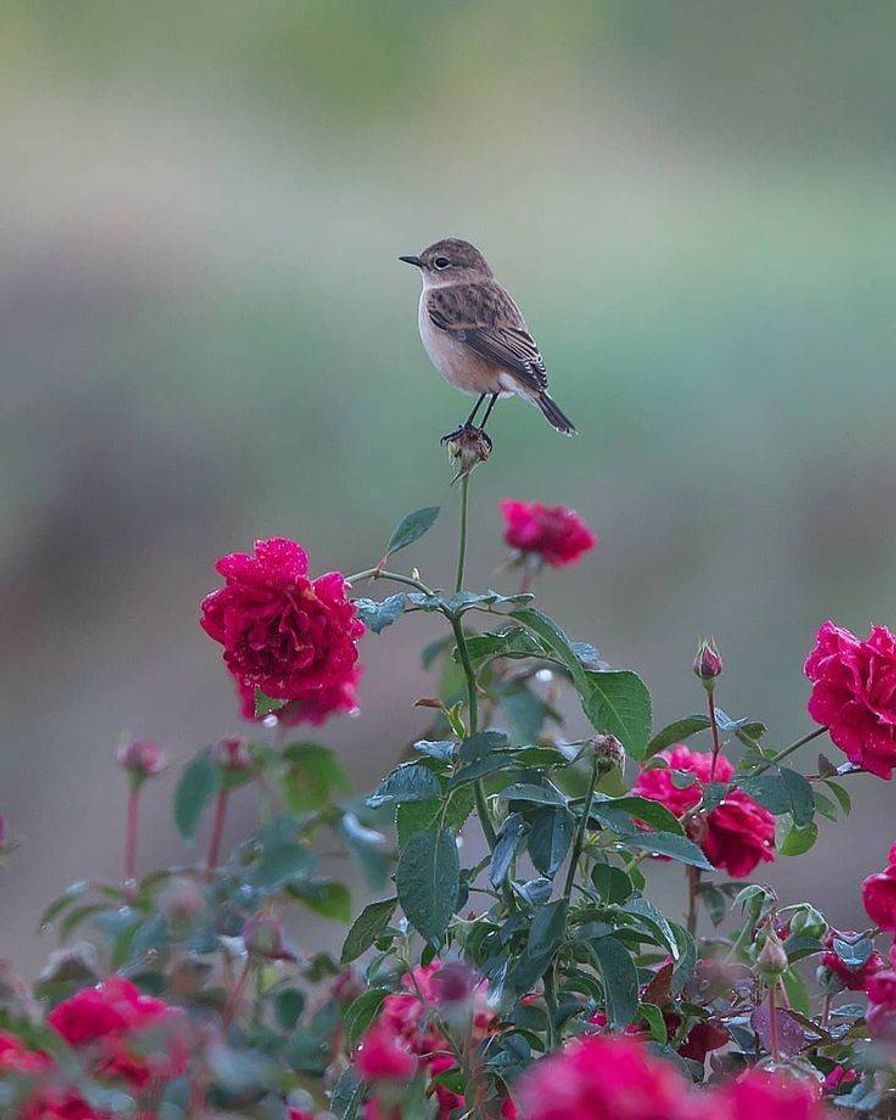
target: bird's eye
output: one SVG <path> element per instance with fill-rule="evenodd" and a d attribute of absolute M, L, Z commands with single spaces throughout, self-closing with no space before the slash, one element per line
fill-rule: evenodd
<path fill-rule="evenodd" d="M 451 266 L 451 261 L 443 256 L 441 256 L 434 259 L 434 265 L 436 269 L 442 270 Z"/>

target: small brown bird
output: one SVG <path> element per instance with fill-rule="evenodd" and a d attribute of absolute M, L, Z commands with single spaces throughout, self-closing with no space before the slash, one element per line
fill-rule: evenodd
<path fill-rule="evenodd" d="M 420 268 L 424 284 L 419 306 L 419 330 L 426 353 L 442 375 L 455 387 L 479 399 L 462 427 L 443 438 L 447 440 L 474 426 L 475 418 L 486 396 L 492 396 L 479 428 L 483 429 L 498 398 L 515 394 L 537 406 L 555 429 L 570 436 L 577 430 L 549 395 L 545 363 L 517 304 L 496 279 L 484 256 L 469 242 L 451 237 L 434 243 L 417 256 L 403 256 L 398 259 Z"/>

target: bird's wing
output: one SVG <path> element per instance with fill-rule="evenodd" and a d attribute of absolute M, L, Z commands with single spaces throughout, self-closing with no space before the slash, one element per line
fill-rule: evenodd
<path fill-rule="evenodd" d="M 497 282 L 490 281 L 481 283 L 452 285 L 433 289 L 428 295 L 427 312 L 434 325 L 469 347 L 479 355 L 511 372 L 527 389 L 537 392 L 547 388 L 547 377 L 545 365 L 538 347 L 528 330 L 517 305 Z"/>

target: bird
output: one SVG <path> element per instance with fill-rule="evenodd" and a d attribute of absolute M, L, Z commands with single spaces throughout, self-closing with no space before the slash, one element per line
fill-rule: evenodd
<path fill-rule="evenodd" d="M 478 398 L 464 424 L 442 438 L 446 443 L 475 428 L 475 419 L 486 397 L 491 397 L 479 428 L 482 433 L 497 400 L 514 394 L 538 407 L 555 430 L 572 437 L 577 430 L 548 393 L 548 379 L 544 360 L 516 302 L 498 281 L 483 254 L 469 242 L 455 237 L 438 240 L 417 255 L 399 256 L 399 260 L 419 268 L 423 282 L 418 315 L 419 333 L 428 357 L 446 380 L 460 390 Z"/>

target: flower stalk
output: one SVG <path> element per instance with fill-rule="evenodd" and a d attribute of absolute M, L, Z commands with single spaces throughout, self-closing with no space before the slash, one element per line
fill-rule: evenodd
<path fill-rule="evenodd" d="M 207 861 L 207 872 L 210 876 L 219 864 L 221 847 L 229 794 L 229 789 L 225 786 L 219 790 L 216 801 L 212 830 Z"/>

